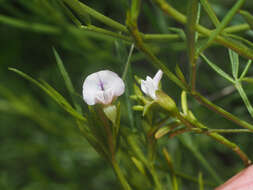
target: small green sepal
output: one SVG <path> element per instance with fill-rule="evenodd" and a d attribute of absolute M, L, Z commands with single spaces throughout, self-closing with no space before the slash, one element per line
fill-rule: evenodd
<path fill-rule="evenodd" d="M 117 113 L 117 109 L 115 105 L 109 105 L 105 107 L 103 107 L 103 110 L 107 118 L 114 124 L 116 124 Z"/>

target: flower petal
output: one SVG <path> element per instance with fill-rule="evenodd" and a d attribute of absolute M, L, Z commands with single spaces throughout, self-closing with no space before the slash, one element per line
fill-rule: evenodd
<path fill-rule="evenodd" d="M 156 85 L 158 89 L 158 86 L 163 74 L 162 70 L 158 70 L 158 71 L 154 77 L 153 80 L 155 84 L 155 87 Z"/>
<path fill-rule="evenodd" d="M 96 103 L 95 98 L 95 97 L 97 93 L 100 89 L 99 88 L 99 78 L 97 77 L 97 73 L 92 73 L 94 74 L 89 75 L 85 80 L 83 84 L 83 97 L 85 102 L 89 105 L 94 105 Z"/>
<path fill-rule="evenodd" d="M 158 90 L 159 83 L 162 77 L 163 72 L 160 69 L 156 74 L 153 79 L 147 75 L 146 80 L 141 80 L 141 89 L 145 94 L 149 96 L 153 99 L 156 99 L 156 90 Z"/>
<path fill-rule="evenodd" d="M 113 92 L 109 89 L 110 90 L 103 91 L 99 91 L 95 97 L 95 104 L 99 103 L 102 104 L 107 105 L 111 103 L 113 99 L 114 95 L 113 97 Z"/>
<path fill-rule="evenodd" d="M 98 72 L 98 74 L 102 81 L 103 81 L 104 87 L 105 90 L 110 89 L 112 90 L 114 98 L 116 95 L 117 97 L 123 94 L 125 90 L 125 86 L 123 81 L 117 74 L 113 72 L 108 70 L 106 70 Z"/>
<path fill-rule="evenodd" d="M 125 89 L 125 86 L 123 80 L 115 73 L 111 71 L 107 70 L 103 70 L 89 75 L 85 80 L 83 86 L 83 97 L 85 102 L 89 105 L 93 105 L 98 103 L 105 104 L 110 104 L 113 100 L 114 98 L 119 96 L 123 94 Z"/>
<path fill-rule="evenodd" d="M 141 90 L 146 94 L 148 94 L 147 83 L 146 85 L 147 82 L 143 80 L 141 80 Z"/>

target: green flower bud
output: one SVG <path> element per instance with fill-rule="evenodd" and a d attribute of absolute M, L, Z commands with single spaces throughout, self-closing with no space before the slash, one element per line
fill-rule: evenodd
<path fill-rule="evenodd" d="M 155 101 L 157 103 L 163 108 L 168 111 L 174 113 L 178 112 L 178 110 L 176 104 L 173 99 L 163 92 L 158 90 L 156 92 L 156 97 L 157 97 Z"/>
<path fill-rule="evenodd" d="M 136 105 L 131 108 L 135 111 L 143 111 L 144 109 L 144 107 L 140 105 Z"/>

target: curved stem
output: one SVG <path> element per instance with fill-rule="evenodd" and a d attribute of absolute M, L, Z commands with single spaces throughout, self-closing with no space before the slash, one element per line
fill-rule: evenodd
<path fill-rule="evenodd" d="M 180 87 L 183 89 L 186 89 L 185 85 L 165 66 L 144 44 L 140 34 L 138 30 L 136 22 L 134 24 L 132 21 L 130 17 L 128 17 L 127 20 L 131 33 L 133 37 L 136 42 L 136 46 L 153 62 L 151 62 L 156 68 L 161 68 L 168 77 Z M 247 122 L 242 120 L 218 106 L 214 104 L 210 101 L 197 92 L 195 91 L 188 91 L 196 100 L 211 110 L 215 111 L 216 112 L 231 121 L 245 128 L 249 129 L 253 131 L 253 125 L 252 125 Z"/>
<path fill-rule="evenodd" d="M 130 14 L 127 15 L 127 20 L 126 22 L 129 28 L 131 34 L 134 39 L 136 47 L 142 51 L 148 58 L 152 60 L 152 62 L 151 62 L 156 68 L 160 68 L 169 78 L 179 86 L 184 89 L 185 89 L 185 85 L 177 78 L 175 74 L 174 74 L 158 59 L 150 50 L 144 43 L 140 33 L 138 29 L 137 23 L 137 19 L 136 18 L 132 18 Z"/>
<path fill-rule="evenodd" d="M 226 118 L 231 121 L 239 125 L 252 131 L 253 131 L 253 125 L 247 122 L 240 119 L 232 114 L 228 112 L 222 108 L 214 104 L 210 101 L 197 92 L 192 90 L 191 95 L 203 105 Z"/>
<path fill-rule="evenodd" d="M 251 163 L 251 161 L 245 153 L 241 150 L 239 146 L 238 146 L 234 143 L 230 141 L 221 135 L 217 133 L 206 133 L 206 135 L 207 135 L 214 139 L 220 143 L 231 149 L 233 151 L 240 157 L 243 162 L 245 166 L 249 166 Z M 195 127 L 199 129 L 202 129 L 203 131 L 208 130 L 208 126 L 207 128 L 206 126 L 195 119 L 194 120 L 186 116 L 182 116 L 179 112 L 175 114 L 175 118 L 176 117 L 187 127 L 191 129 Z"/>

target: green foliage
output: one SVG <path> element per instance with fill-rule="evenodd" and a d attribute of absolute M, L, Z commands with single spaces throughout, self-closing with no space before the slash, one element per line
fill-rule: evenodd
<path fill-rule="evenodd" d="M 149 2 L 137 0 L 129 1 L 123 0 L 107 2 L 103 1 L 63 0 L 22 0 L 18 1 L 0 0 L 0 39 L 1 43 L 0 60 L 0 189 L 9 190 L 19 189 L 23 190 L 36 189 L 73 190 L 86 189 L 97 190 L 106 188 L 113 189 L 176 189 L 213 189 L 248 164 L 253 157 L 252 150 L 252 124 L 253 110 L 251 102 L 253 92 L 251 86 L 253 82 L 251 62 L 253 58 L 252 42 L 252 1 L 244 0 L 227 2 L 202 0 L 180 1 L 153 0 Z M 122 77 L 125 83 L 125 94 L 114 101 L 114 105 L 107 107 L 101 105 L 87 106 L 82 99 L 82 84 L 87 74 L 106 69 L 112 70 Z M 140 80 L 155 74 L 154 68 L 163 70 L 162 91 L 157 91 L 157 99 L 153 100 L 141 91 Z"/>

